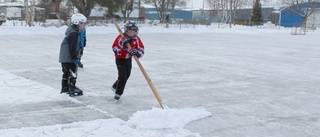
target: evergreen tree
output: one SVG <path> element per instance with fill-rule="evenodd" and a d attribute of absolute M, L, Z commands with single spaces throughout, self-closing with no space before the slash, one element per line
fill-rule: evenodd
<path fill-rule="evenodd" d="M 262 25 L 263 23 L 262 10 L 260 2 L 260 0 L 256 0 L 253 6 L 253 9 L 251 17 L 251 24 L 254 25 Z"/>

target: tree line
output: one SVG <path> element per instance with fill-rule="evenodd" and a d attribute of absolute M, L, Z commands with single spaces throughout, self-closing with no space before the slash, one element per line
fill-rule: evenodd
<path fill-rule="evenodd" d="M 229 22 L 230 24 L 233 22 L 233 18 L 238 9 L 249 7 L 252 5 L 252 9 L 253 9 L 250 21 L 255 23 L 252 25 L 261 25 L 263 24 L 263 20 L 261 8 L 262 8 L 260 0 L 205 0 L 206 4 L 208 4 L 211 10 L 219 10 L 219 17 L 218 21 L 225 22 Z M 320 3 L 320 0 L 280 0 L 275 3 L 265 3 L 269 1 L 263 0 L 264 3 L 274 6 L 274 8 L 278 8 L 278 9 L 275 10 L 280 10 L 279 8 L 282 8 L 289 7 L 289 10 L 297 14 L 303 18 L 302 24 L 305 24 L 308 18 L 316 12 L 317 12 L 320 6 L 319 1 Z"/>
<path fill-rule="evenodd" d="M 80 13 L 87 17 L 89 17 L 91 13 L 91 10 L 96 6 L 104 7 L 108 9 L 107 12 L 107 16 L 112 17 L 113 17 L 115 12 L 119 12 L 123 15 L 124 23 L 130 16 L 130 15 L 134 9 L 141 9 L 141 5 L 142 3 L 151 5 L 155 7 L 157 11 L 160 22 L 164 22 L 165 18 L 169 11 L 169 10 L 173 11 L 176 6 L 182 6 L 180 7 L 186 6 L 187 2 L 187 0 L 67 0 L 67 5 L 72 6 L 74 6 L 79 12 Z M 39 6 L 45 8 L 49 8 L 59 4 L 65 0 L 39 0 Z M 61 11 L 62 16 L 65 16 L 65 14 L 69 14 L 68 8 L 67 7 Z"/>

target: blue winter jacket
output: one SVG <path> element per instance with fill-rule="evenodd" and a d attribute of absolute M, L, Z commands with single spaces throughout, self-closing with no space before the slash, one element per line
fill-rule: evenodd
<path fill-rule="evenodd" d="M 84 27 L 83 30 L 80 35 L 80 46 L 79 44 L 80 48 L 81 49 L 83 50 L 83 49 L 86 45 L 86 30 Z"/>

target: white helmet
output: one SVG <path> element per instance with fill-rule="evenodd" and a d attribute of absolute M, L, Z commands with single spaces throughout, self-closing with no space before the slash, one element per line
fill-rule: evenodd
<path fill-rule="evenodd" d="M 71 17 L 71 23 L 74 25 L 79 25 L 80 23 L 84 23 L 88 20 L 87 19 L 84 15 L 80 13 L 75 13 L 77 14 L 73 14 Z"/>

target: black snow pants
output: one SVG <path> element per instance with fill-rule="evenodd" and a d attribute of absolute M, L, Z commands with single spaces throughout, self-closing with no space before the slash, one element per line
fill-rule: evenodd
<path fill-rule="evenodd" d="M 73 63 L 61 63 L 63 73 L 62 78 L 62 89 L 65 89 L 74 88 L 76 83 L 77 75 L 77 66 Z"/>
<path fill-rule="evenodd" d="M 122 59 L 116 58 L 115 62 L 116 62 L 118 73 L 118 78 L 112 86 L 115 90 L 116 88 L 116 94 L 121 95 L 122 95 L 125 87 L 126 83 L 130 76 L 132 67 L 132 58 L 126 59 Z"/>

